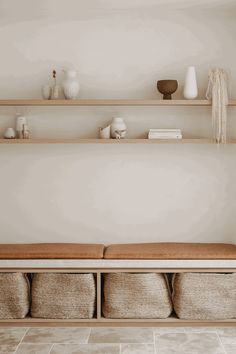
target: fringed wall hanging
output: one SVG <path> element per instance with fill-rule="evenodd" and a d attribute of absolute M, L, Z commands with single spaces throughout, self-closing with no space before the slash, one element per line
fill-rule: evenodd
<path fill-rule="evenodd" d="M 226 72 L 223 69 L 218 68 L 214 69 L 211 69 L 209 73 L 209 79 L 208 86 L 206 94 L 206 98 L 212 101 L 212 115 L 213 135 L 216 143 L 226 143 L 227 139 L 227 115 L 228 95 L 228 77 Z"/>

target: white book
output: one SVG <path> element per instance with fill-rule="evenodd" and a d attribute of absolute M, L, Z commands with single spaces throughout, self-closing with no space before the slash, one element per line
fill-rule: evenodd
<path fill-rule="evenodd" d="M 148 136 L 148 139 L 159 140 L 175 140 L 182 139 L 182 135 L 178 135 L 180 136 L 170 136 L 162 137 L 152 136 Z"/>
<path fill-rule="evenodd" d="M 181 132 L 172 132 L 174 133 L 168 132 L 164 133 L 160 132 L 149 132 L 150 135 L 163 136 L 171 135 L 172 136 L 177 135 L 181 135 Z"/>
<path fill-rule="evenodd" d="M 162 133 L 169 132 L 181 132 L 181 129 L 149 129 L 150 132 L 164 132 Z"/>
<path fill-rule="evenodd" d="M 150 133 L 147 135 L 154 136 L 161 136 L 159 137 L 166 136 L 179 136 L 183 134 L 180 133 L 176 133 L 172 134 L 168 133 L 170 134 L 160 134 Z"/>
<path fill-rule="evenodd" d="M 150 133 L 147 135 L 155 137 L 167 137 L 171 136 L 170 137 L 180 136 L 183 134 L 179 133 L 175 133 L 173 134 L 167 133 L 169 134 L 162 134 Z"/>
<path fill-rule="evenodd" d="M 151 128 L 148 130 L 155 131 L 170 131 L 174 130 L 174 131 L 178 130 L 178 131 L 182 129 L 178 128 Z"/>
<path fill-rule="evenodd" d="M 182 138 L 182 134 L 166 134 L 162 135 L 150 133 L 148 134 L 148 138 L 159 139 L 176 139 L 180 138 L 180 139 Z"/>

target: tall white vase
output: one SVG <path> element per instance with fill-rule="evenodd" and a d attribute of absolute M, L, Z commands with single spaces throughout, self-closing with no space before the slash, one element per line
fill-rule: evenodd
<path fill-rule="evenodd" d="M 196 77 L 196 71 L 194 66 L 189 66 L 191 67 L 188 67 L 185 79 L 184 90 L 183 94 L 185 99 L 193 99 L 197 98 L 198 94 L 197 80 Z"/>
<path fill-rule="evenodd" d="M 65 78 L 63 82 L 63 88 L 64 94 L 66 99 L 75 99 L 77 98 L 79 93 L 80 87 L 77 77 L 77 71 L 75 70 L 64 70 Z"/>

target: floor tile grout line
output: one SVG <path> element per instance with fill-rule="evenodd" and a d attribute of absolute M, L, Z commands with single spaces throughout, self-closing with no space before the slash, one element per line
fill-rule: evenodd
<path fill-rule="evenodd" d="M 209 333 L 217 334 L 217 331 L 213 331 L 203 330 L 202 331 L 201 330 L 197 331 L 187 331 L 183 333 L 190 334 L 195 334 L 193 333 L 198 334 L 211 334 Z"/>
<path fill-rule="evenodd" d="M 153 338 L 154 352 L 155 354 L 159 353 L 157 352 L 156 343 L 156 334 L 154 328 L 153 329 Z"/>
<path fill-rule="evenodd" d="M 152 342 L 100 342 L 86 343 L 64 342 L 57 342 L 59 343 L 54 343 L 52 344 L 54 345 L 82 345 L 86 346 L 87 345 L 108 345 L 106 346 L 113 345 L 147 345 L 151 345 L 154 343 Z M 53 343 L 40 343 L 38 344 L 51 344 Z M 36 344 L 34 343 L 28 343 L 31 344 Z"/>
<path fill-rule="evenodd" d="M 89 328 L 89 331 L 87 339 L 87 345 L 89 343 L 90 335 L 91 337 L 92 328 Z"/>
<path fill-rule="evenodd" d="M 26 330 L 21 339 L 16 348 L 16 349 L 13 354 L 16 354 L 19 348 L 19 347 L 23 340 L 25 336 L 29 330 L 29 328 L 26 328 Z"/>
<path fill-rule="evenodd" d="M 98 344 L 117 345 L 121 344 L 122 345 L 130 345 L 128 344 L 136 345 L 134 344 L 139 345 L 148 345 L 153 344 L 153 340 L 152 342 L 97 342 L 81 343 L 55 343 L 58 344 L 81 344 L 79 345 L 84 344 Z M 49 343 L 44 343 L 47 344 Z"/>
<path fill-rule="evenodd" d="M 94 345 L 92 344 L 111 345 L 130 345 L 128 344 L 135 345 L 149 345 L 153 344 L 153 340 L 152 342 L 86 342 L 88 343 L 82 342 L 53 342 L 55 343 L 49 342 L 36 342 L 38 343 L 32 342 L 25 342 L 22 344 L 29 345 L 68 345 L 85 345 L 89 344 Z"/>
<path fill-rule="evenodd" d="M 122 344 L 120 343 L 53 343 L 51 346 L 50 350 L 49 350 L 48 354 L 52 353 L 52 350 L 54 346 L 59 345 L 75 345 L 81 346 L 98 345 L 96 344 L 103 345 L 108 345 L 106 346 L 113 345 L 117 345 L 118 348 L 119 346 L 119 354 L 121 354 L 122 346 Z M 31 345 L 34 343 L 27 343 Z M 131 344 L 129 343 L 124 343 L 127 344 Z M 42 344 L 41 342 L 40 344 Z M 139 344 L 141 344 L 140 342 Z"/>
<path fill-rule="evenodd" d="M 91 343 L 81 342 L 46 342 L 25 342 L 22 344 L 30 345 L 34 344 L 35 345 L 79 345 L 96 344 L 105 344 L 109 345 L 110 344 L 114 345 L 123 344 L 153 344 L 150 342 L 145 343 L 137 342 L 128 342 L 124 343 L 116 342 L 95 342 Z"/>
<path fill-rule="evenodd" d="M 216 334 L 220 343 L 221 346 L 225 354 L 227 354 L 227 352 L 222 342 L 222 341 L 218 332 L 216 332 Z"/>
<path fill-rule="evenodd" d="M 51 343 L 44 343 L 38 342 L 40 343 L 30 342 L 22 342 L 20 343 L 26 345 L 24 346 L 30 345 L 28 346 L 33 345 L 38 346 L 43 345 L 47 345 L 60 344 L 64 344 L 68 345 L 69 343 L 55 343 L 49 342 Z M 76 343 L 70 343 L 72 344 L 78 344 Z"/>
<path fill-rule="evenodd" d="M 54 342 L 51 346 L 51 347 L 48 354 L 51 354 L 52 350 L 54 346 Z"/>

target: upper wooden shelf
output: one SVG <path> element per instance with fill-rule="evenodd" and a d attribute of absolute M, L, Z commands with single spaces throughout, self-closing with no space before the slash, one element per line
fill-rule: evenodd
<path fill-rule="evenodd" d="M 205 100 L 166 100 L 144 99 L 89 99 L 67 100 L 63 99 L 57 100 L 28 99 L 27 99 L 2 99 L 0 102 L 0 106 L 211 106 L 211 101 Z M 231 106 L 236 106 L 236 100 L 231 100 L 229 104 Z"/>

